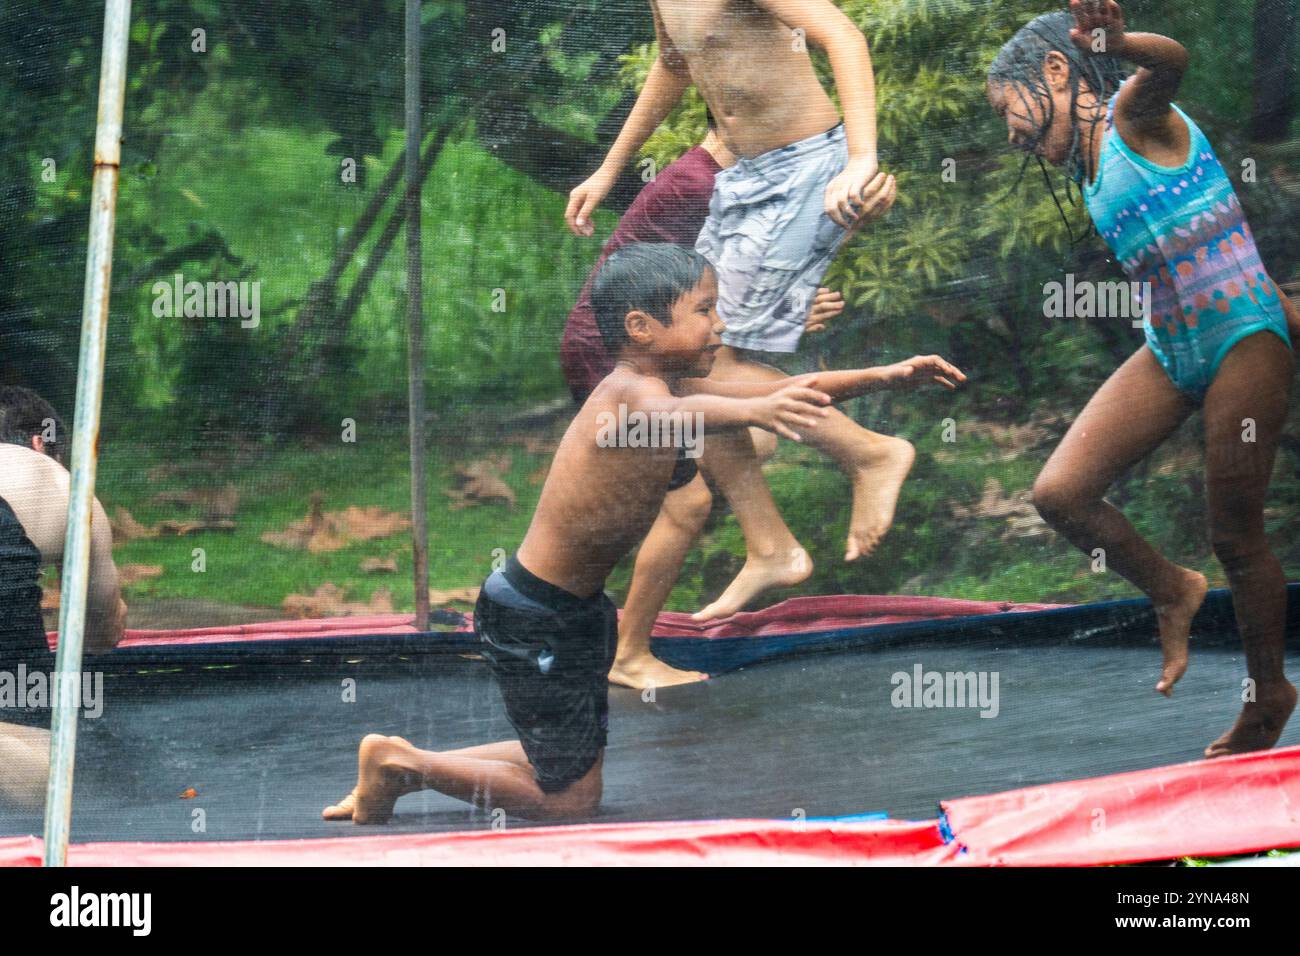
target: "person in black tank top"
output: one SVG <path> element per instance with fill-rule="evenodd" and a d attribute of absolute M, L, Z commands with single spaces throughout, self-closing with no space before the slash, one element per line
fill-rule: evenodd
<path fill-rule="evenodd" d="M 0 669 L 15 675 L 20 664 L 45 671 L 52 669 L 53 655 L 48 646 L 40 605 L 41 599 L 40 577 L 42 562 L 39 551 L 29 539 L 9 503 L 0 497 Z M 0 699 L 0 723 L 50 728 L 51 719 L 49 708 L 18 707 L 6 699 Z"/>

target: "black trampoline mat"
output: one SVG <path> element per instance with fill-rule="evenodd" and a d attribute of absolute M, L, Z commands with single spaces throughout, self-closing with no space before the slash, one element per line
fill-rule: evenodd
<path fill-rule="evenodd" d="M 1239 713 L 1244 662 L 1240 653 L 1193 649 L 1192 666 L 1169 701 L 1153 692 L 1160 661 L 1156 648 L 1007 648 L 916 645 L 794 658 L 744 669 L 703 684 L 659 690 L 651 703 L 638 691 L 612 688 L 610 745 L 605 760 L 605 798 L 596 822 L 845 815 L 881 811 L 898 818 L 933 818 L 940 800 L 1193 760 Z M 367 731 L 400 735 L 428 749 L 450 749 L 512 738 L 491 674 L 481 662 L 442 659 L 400 671 L 344 664 L 238 673 L 215 671 L 106 678 L 104 714 L 80 723 L 72 832 L 74 841 L 263 839 L 488 828 L 492 815 L 432 792 L 403 797 L 389 826 L 363 827 L 320 820 L 320 809 L 345 795 L 355 783 L 356 745 Z M 978 708 L 895 708 L 893 673 L 911 674 L 918 663 L 925 671 L 998 673 L 999 714 L 983 719 Z M 0 812 L 0 835 L 40 834 L 40 817 Z M 1300 744 L 1300 722 L 1292 722 L 1280 744 Z M 344 678 L 356 680 L 356 703 L 343 702 Z M 203 810 L 203 830 L 194 829 L 195 810 Z"/>

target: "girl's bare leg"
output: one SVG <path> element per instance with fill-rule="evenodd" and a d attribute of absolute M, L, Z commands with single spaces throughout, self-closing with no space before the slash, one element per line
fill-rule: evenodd
<path fill-rule="evenodd" d="M 1040 474 L 1034 486 L 1034 504 L 1048 523 L 1087 554 L 1102 548 L 1105 564 L 1146 593 L 1155 604 L 1164 659 L 1162 675 L 1155 689 L 1168 695 L 1186 669 L 1191 621 L 1203 601 L 1208 585 L 1203 575 L 1170 562 L 1139 535 L 1123 514 L 1102 498 L 1118 477 L 1153 451 L 1186 420 L 1194 406 L 1174 385 L 1149 349 L 1143 346 L 1110 377 L 1084 408 Z"/>
<path fill-rule="evenodd" d="M 1206 749 L 1207 758 L 1268 748 L 1276 743 L 1296 705 L 1297 691 L 1285 678 L 1284 659 L 1287 604 L 1285 575 L 1265 536 L 1264 509 L 1279 436 L 1285 424 L 1293 366 L 1292 356 L 1277 335 L 1262 331 L 1239 342 L 1225 359 L 1205 399 L 1207 493 L 1211 534 L 1216 555 L 1226 571 L 1253 689 L 1234 725 Z"/>
<path fill-rule="evenodd" d="M 698 474 L 691 482 L 667 495 L 660 513 L 637 554 L 631 585 L 620 622 L 617 654 L 609 675 L 610 682 L 635 688 L 666 687 L 703 680 L 706 674 L 674 668 L 655 657 L 650 650 L 652 628 L 678 577 L 687 554 L 701 531 L 711 509 L 712 496 L 702 476 Z"/>
<path fill-rule="evenodd" d="M 324 819 L 352 819 L 356 824 L 384 823 L 391 817 L 396 801 L 403 795 L 429 788 L 486 809 L 502 809 L 508 814 L 529 819 L 562 819 L 589 815 L 598 807 L 602 791 L 603 753 L 586 775 L 559 793 L 548 794 L 539 787 L 521 744 L 515 740 L 443 752 L 422 751 L 402 738 L 371 734 L 362 740 L 358 755 L 358 784 L 341 803 L 324 809 Z"/>

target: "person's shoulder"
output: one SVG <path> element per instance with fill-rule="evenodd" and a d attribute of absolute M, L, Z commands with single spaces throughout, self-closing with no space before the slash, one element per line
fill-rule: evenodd
<path fill-rule="evenodd" d="M 616 367 L 595 388 L 584 404 L 583 410 L 603 411 L 620 404 L 631 404 L 651 398 L 663 397 L 671 394 L 667 384 L 657 377 L 642 374 L 625 367 Z"/>
<path fill-rule="evenodd" d="M 44 453 L 13 444 L 0 444 L 0 488 L 0 497 L 7 488 L 12 494 L 24 489 L 47 489 L 52 486 L 66 492 L 70 484 L 70 477 L 66 468 Z"/>

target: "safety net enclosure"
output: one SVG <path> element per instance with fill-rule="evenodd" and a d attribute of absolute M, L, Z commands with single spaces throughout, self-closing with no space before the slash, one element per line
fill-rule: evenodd
<path fill-rule="evenodd" d="M 814 285 L 842 297 L 784 358 L 779 375 L 890 365 L 934 352 L 966 372 L 958 390 L 880 388 L 848 399 L 838 457 L 814 440 L 747 441 L 750 485 L 712 457 L 705 437 L 698 478 L 671 496 L 650 543 L 614 564 L 604 586 L 621 613 L 620 642 L 640 632 L 658 661 L 709 680 L 664 687 L 662 671 L 610 688 L 603 800 L 537 828 L 488 799 L 403 795 L 386 829 L 321 817 L 357 783 L 358 744 L 367 733 L 438 752 L 517 736 L 472 618 L 481 589 L 528 533 L 544 493 L 570 482 L 556 565 L 579 568 L 616 536 L 595 516 L 630 512 L 662 469 L 567 463 L 551 474 L 593 382 L 614 366 L 593 316 L 588 279 L 615 241 L 695 242 L 723 174 L 767 176 L 780 204 L 794 175 L 762 166 L 760 144 L 795 147 L 743 127 L 757 83 L 776 115 L 809 116 L 791 107 L 802 59 L 728 84 L 701 67 L 699 45 L 725 31 L 809 58 L 811 73 L 859 132 L 823 40 L 823 26 L 782 24 L 758 0 L 696 6 L 663 0 L 662 29 L 691 65 L 680 100 L 603 186 L 590 231 L 569 228 L 571 194 L 600 170 L 647 82 L 667 82 L 649 0 L 159 0 L 129 8 L 94 491 L 126 615 L 124 637 L 108 652 L 94 645 L 103 557 L 90 556 L 85 699 L 77 712 L 69 861 L 1122 863 L 1300 845 L 1300 726 L 1292 722 L 1272 749 L 1207 762 L 1201 755 L 1255 698 L 1259 661 L 1243 650 L 1239 618 L 1266 603 L 1294 653 L 1300 586 L 1239 587 L 1265 551 L 1300 581 L 1300 425 L 1281 397 L 1295 386 L 1261 368 L 1237 374 L 1278 399 L 1267 408 L 1218 398 L 1227 385 L 1191 401 L 1163 435 L 1145 427 L 1163 406 L 1151 387 L 1113 395 L 1102 431 L 1123 434 L 1059 465 L 1044 467 L 1098 389 L 1142 345 L 1162 288 L 1125 272 L 1145 252 L 1112 248 L 1125 226 L 1091 205 L 1087 149 L 1106 111 L 1052 133 L 1053 110 L 1085 110 L 1070 77 L 1110 83 L 1105 70 L 1012 82 L 1047 46 L 1003 47 L 1039 16 L 1067 5 L 1031 0 L 841 0 L 807 5 L 867 39 L 874 86 L 878 167 L 896 179 L 889 212 L 824 252 Z M 62 550 L 80 362 L 106 6 L 12 0 L 0 9 L 0 733 L 34 701 L 27 678 L 54 670 L 54 657 L 18 643 L 17 554 Z M 1300 291 L 1300 130 L 1294 0 L 1126 0 L 1127 31 L 1176 39 L 1189 54 L 1175 97 L 1195 151 L 1173 167 L 1136 158 L 1173 191 L 1209 190 L 1200 225 L 1170 224 L 1167 251 L 1191 319 L 1156 316 L 1157 326 L 1207 334 L 1240 306 L 1279 315 L 1281 297 Z M 1212 588 L 1192 623 L 1189 669 L 1170 700 L 1156 694 L 1162 647 L 1142 571 L 1069 530 L 1096 477 L 1111 503 L 1152 546 Z M 804 556 L 765 587 L 736 588 L 761 535 L 736 516 L 766 499 Z M 0 785 L 0 864 L 39 859 L 45 802 L 12 799 Z M 830 218 L 810 231 L 776 219 L 738 229 L 787 257 L 819 243 Z M 40 601 L 51 648 L 68 598 L 58 560 L 41 560 Z M 1240 284 L 1200 273 L 1250 245 L 1259 259 Z M 22 454 L 60 460 L 52 479 Z M 636 583 L 660 580 L 658 605 Z"/>

